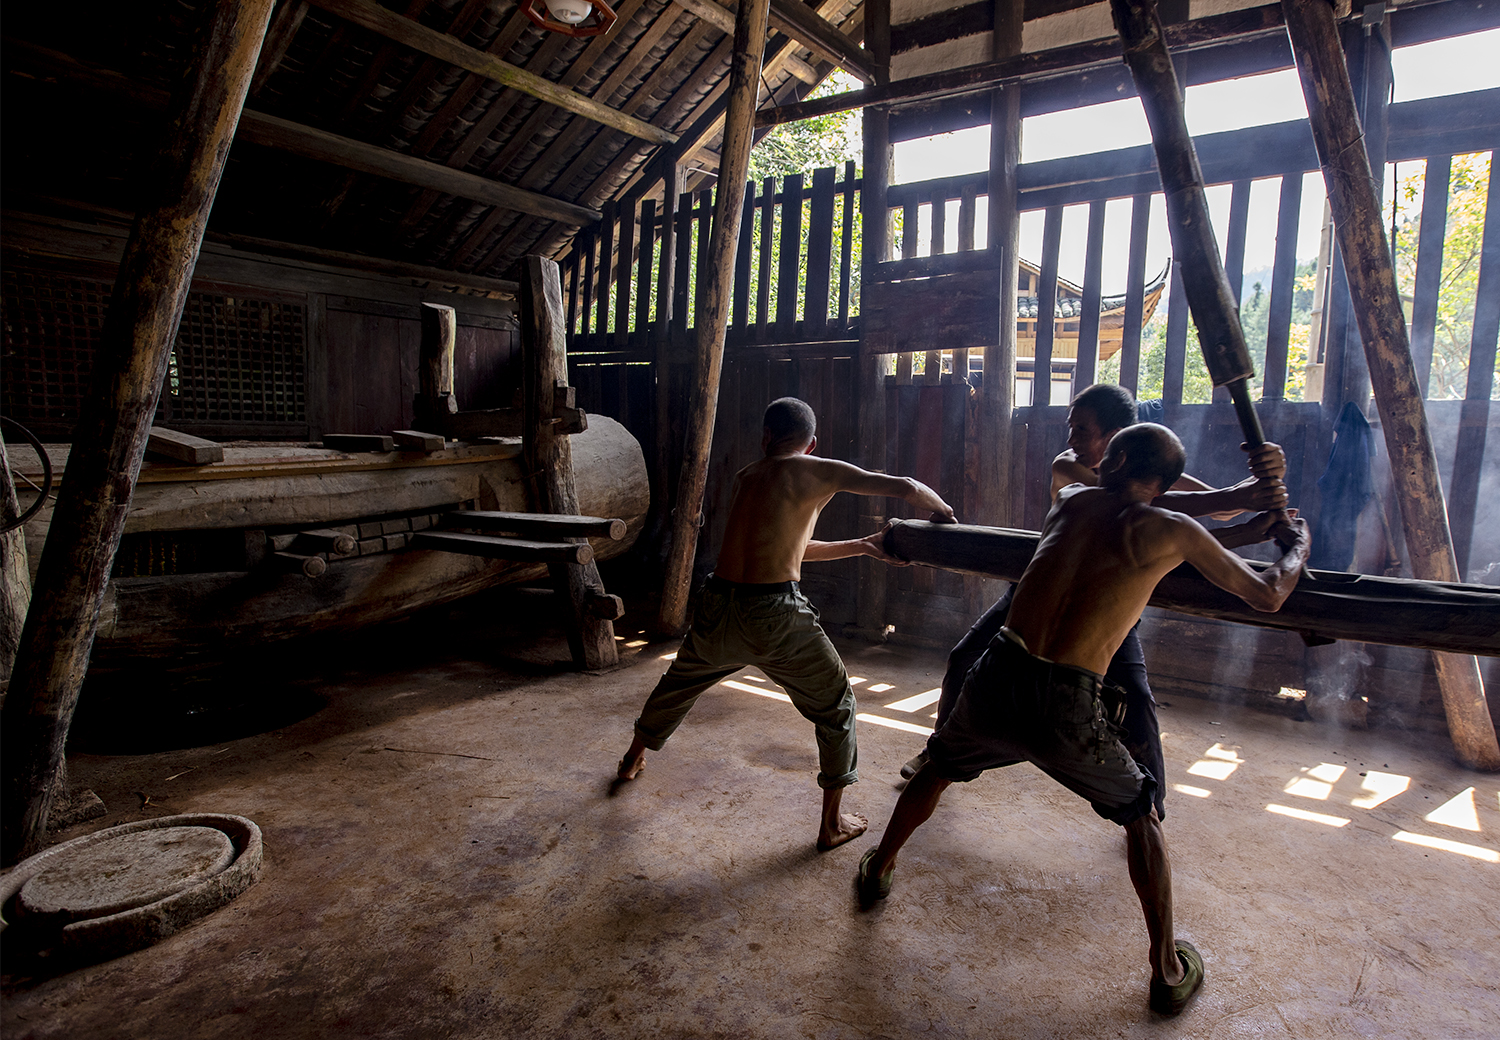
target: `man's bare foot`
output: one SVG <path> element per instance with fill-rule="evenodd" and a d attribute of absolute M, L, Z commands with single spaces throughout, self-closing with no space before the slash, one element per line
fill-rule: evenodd
<path fill-rule="evenodd" d="M 819 851 L 828 851 L 863 834 L 868 829 L 868 821 L 863 815 L 855 813 L 844 813 L 839 815 L 837 828 L 831 831 L 825 827 L 820 829 L 816 845 Z"/>
<path fill-rule="evenodd" d="M 627 781 L 635 779 L 643 769 L 645 764 L 644 752 L 645 747 L 642 741 L 637 737 L 620 761 L 617 772 L 618 780 Z"/>

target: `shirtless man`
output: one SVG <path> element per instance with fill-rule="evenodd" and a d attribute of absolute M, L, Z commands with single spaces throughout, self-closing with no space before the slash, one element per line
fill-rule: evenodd
<path fill-rule="evenodd" d="M 842 661 L 817 622 L 817 613 L 798 589 L 801 563 L 868 555 L 895 563 L 881 548 L 882 533 L 836 543 L 810 540 L 820 512 L 838 491 L 900 499 L 942 521 L 953 522 L 954 512 L 934 491 L 916 480 L 869 472 L 845 462 L 814 457 L 816 422 L 812 408 L 798 399 L 783 398 L 771 403 L 764 414 L 763 458 L 741 470 L 735 477 L 727 526 L 715 570 L 702 589 L 693 624 L 673 662 L 648 699 L 634 727 L 634 739 L 617 768 L 620 780 L 633 780 L 643 768 L 646 749 L 660 750 L 703 691 L 748 665 L 757 665 L 787 692 L 798 711 L 815 725 L 823 800 L 816 848 L 826 851 L 858 836 L 868 828 L 864 816 L 840 813 L 842 789 L 856 781 L 855 698 Z"/>
<path fill-rule="evenodd" d="M 1310 544 L 1305 521 L 1293 518 L 1269 528 L 1285 555 L 1265 571 L 1256 571 L 1189 517 L 1151 504 L 1181 476 L 1184 449 L 1170 429 L 1139 423 L 1115 435 L 1100 466 L 1098 487 L 1075 484 L 1061 490 L 1046 520 L 1037 551 L 1015 589 L 1013 614 L 971 671 L 948 718 L 928 741 L 929 759 L 902 792 L 880 844 L 862 859 L 857 877 L 861 901 L 867 905 L 890 894 L 897 852 L 933 811 L 949 783 L 970 781 L 986 770 L 1028 760 L 1091 803 L 1097 814 L 1125 827 L 1130 877 L 1141 903 L 1150 938 L 1151 1008 L 1175 1015 L 1192 999 L 1203 981 L 1202 958 L 1190 943 L 1174 939 L 1169 859 L 1154 799 L 1155 780 L 1143 773 L 1105 720 L 1100 695 L 1103 673 L 1161 578 L 1184 560 L 1194 565 L 1206 578 L 1262 611 L 1276 611 L 1294 588 Z M 1266 522 L 1259 518 L 1243 526 L 1246 540 L 1258 540 Z"/>
<path fill-rule="evenodd" d="M 1095 384 L 1075 396 L 1068 414 L 1069 448 L 1057 456 L 1052 467 L 1052 498 L 1070 484 L 1097 485 L 1099 468 L 1111 437 L 1136 422 L 1136 403 L 1129 390 L 1114 384 Z M 1285 457 L 1278 445 L 1266 444 L 1250 453 L 1250 477 L 1231 487 L 1218 490 L 1185 473 L 1153 504 L 1190 515 L 1229 520 L 1243 512 L 1285 508 L 1287 496 L 1284 484 Z M 1159 818 L 1166 819 L 1164 765 L 1155 702 L 1149 683 L 1137 627 L 1132 627 L 1105 672 L 1106 682 L 1125 693 L 1124 744 L 1138 765 L 1157 781 L 1156 806 Z M 1013 594 L 1009 590 L 982 615 L 950 653 L 938 703 L 937 726 L 947 719 L 966 675 L 1007 620 Z M 902 765 L 901 776 L 909 779 L 925 762 L 925 749 Z"/>

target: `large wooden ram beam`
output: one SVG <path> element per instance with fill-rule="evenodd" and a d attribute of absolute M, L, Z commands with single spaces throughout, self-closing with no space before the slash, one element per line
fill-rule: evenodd
<path fill-rule="evenodd" d="M 1277 613 L 1261 613 L 1208 581 L 1186 563 L 1162 579 L 1149 604 L 1177 612 L 1326 637 L 1458 653 L 1500 656 L 1500 590 L 1486 586 L 1401 579 L 1314 570 L 1317 581 L 1300 583 Z M 907 561 L 964 573 L 1018 581 L 1030 561 L 1040 537 L 1035 531 L 897 520 L 886 535 L 885 550 Z"/>

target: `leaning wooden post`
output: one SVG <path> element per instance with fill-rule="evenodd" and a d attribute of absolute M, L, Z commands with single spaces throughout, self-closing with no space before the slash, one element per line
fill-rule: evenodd
<path fill-rule="evenodd" d="M 569 436 L 556 430 L 554 416 L 559 406 L 572 407 L 566 364 L 566 326 L 558 265 L 548 258 L 528 254 L 518 265 L 521 328 L 523 351 L 523 460 L 535 512 L 578 515 L 579 509 Z M 576 666 L 591 670 L 610 668 L 619 663 L 612 622 L 591 612 L 591 600 L 603 594 L 603 585 L 593 560 L 585 564 L 551 564 L 551 575 L 570 612 L 569 641 Z"/>
<path fill-rule="evenodd" d="M 867 313 L 874 308 L 869 299 L 878 291 L 875 280 L 879 264 L 889 259 L 890 220 L 886 204 L 891 158 L 889 135 L 890 110 L 882 105 L 865 108 L 862 118 L 861 255 L 861 312 Z M 867 469 L 880 472 L 886 471 L 886 422 L 885 355 L 870 353 L 862 340 L 855 364 L 858 462 Z M 887 565 L 867 557 L 857 563 L 856 620 L 859 633 L 868 639 L 884 639 L 886 623 Z M 890 0 L 864 0 L 864 44 L 871 57 L 877 85 L 889 84 L 890 42 Z M 887 506 L 883 499 L 860 497 L 858 519 L 860 533 L 876 530 L 885 523 Z M 852 191 L 845 205 L 853 205 Z"/>
<path fill-rule="evenodd" d="M 456 311 L 452 306 L 424 302 L 421 307 L 421 336 L 419 354 L 419 391 L 414 403 L 414 415 L 417 426 L 424 431 L 443 433 L 447 431 L 449 419 L 459 411 L 454 380 L 457 327 Z"/>
<path fill-rule="evenodd" d="M 4 713 L 3 740 L 3 856 L 11 863 L 41 847 L 67 734 L 88 661 L 98 617 L 206 224 L 273 6 L 273 0 L 219 0 L 209 10 L 195 65 L 171 99 L 167 129 L 152 167 L 142 181 L 148 193 L 133 224 L 100 340 L 88 402 L 80 418 L 58 497 Z"/>
<path fill-rule="evenodd" d="M 1372 386 L 1395 482 L 1413 575 L 1420 579 L 1451 582 L 1459 580 L 1439 472 L 1414 365 L 1380 206 L 1332 8 L 1327 0 L 1283 0 L 1282 6 L 1350 286 Z M 1463 764 L 1485 770 L 1500 769 L 1500 751 L 1475 658 L 1434 652 L 1435 669 L 1455 750 Z"/>
<path fill-rule="evenodd" d="M 708 267 L 713 273 L 696 327 L 697 353 L 691 413 L 673 523 L 673 540 L 666 571 L 657 626 L 663 633 L 676 634 L 686 630 L 686 610 L 696 550 L 700 515 L 704 499 L 735 264 L 760 77 L 761 61 L 767 27 L 769 0 L 746 0 L 738 10 Z"/>
<path fill-rule="evenodd" d="M 1238 304 L 1226 274 L 1212 228 L 1201 169 L 1185 121 L 1182 96 L 1155 4 L 1150 0 L 1111 0 L 1112 16 L 1149 123 L 1162 184 L 1174 257 L 1180 264 L 1184 288 L 1213 386 L 1228 387 L 1246 442 L 1255 447 L 1265 439 L 1249 393 L 1248 382 L 1254 371 L 1238 317 Z"/>

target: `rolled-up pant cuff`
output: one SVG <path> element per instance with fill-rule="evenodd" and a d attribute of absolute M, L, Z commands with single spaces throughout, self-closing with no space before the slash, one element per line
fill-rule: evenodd
<path fill-rule="evenodd" d="M 820 772 L 817 778 L 817 782 L 820 788 L 827 790 L 838 789 L 852 785 L 858 781 L 857 772 L 852 771 L 836 776 L 830 776 Z"/>
<path fill-rule="evenodd" d="M 671 734 L 670 733 L 657 737 L 649 734 L 643 730 L 638 719 L 634 726 L 634 732 L 648 750 L 659 751 L 664 746 Z"/>

